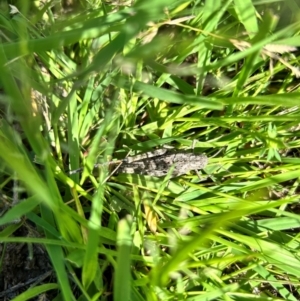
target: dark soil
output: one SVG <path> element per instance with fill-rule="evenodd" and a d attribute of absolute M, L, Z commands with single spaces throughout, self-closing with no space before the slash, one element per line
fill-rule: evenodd
<path fill-rule="evenodd" d="M 2 263 L 0 273 L 0 301 L 6 301 L 11 300 L 25 291 L 30 288 L 44 283 L 55 282 L 55 275 L 52 269 L 47 252 L 43 246 L 35 244 L 15 243 L 6 243 L 8 244 L 0 243 L 0 255 L 2 259 Z M 14 233 L 14 236 L 23 237 L 29 236 L 29 232 L 32 235 L 31 227 L 23 225 Z M 52 300 L 51 292 L 47 292 L 31 300 Z"/>

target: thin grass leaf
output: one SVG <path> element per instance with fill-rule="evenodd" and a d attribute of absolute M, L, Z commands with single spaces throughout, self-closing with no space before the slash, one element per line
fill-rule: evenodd
<path fill-rule="evenodd" d="M 130 257 L 132 245 L 131 231 L 132 217 L 127 217 L 119 222 L 118 226 L 117 245 L 118 249 L 117 264 L 115 268 L 114 285 L 114 301 L 120 301 L 122 300 L 127 301 L 131 300 L 131 277 L 130 264 L 131 262 Z"/>

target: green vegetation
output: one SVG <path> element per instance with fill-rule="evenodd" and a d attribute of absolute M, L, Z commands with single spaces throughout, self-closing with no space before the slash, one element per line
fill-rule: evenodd
<path fill-rule="evenodd" d="M 64 1 L 0 1 L 0 81 L 1 87 L 0 166 L 1 210 L 0 214 L 1 274 L 8 263 L 5 252 L 12 243 L 25 244 L 31 249 L 38 242 L 50 259 L 54 276 L 23 290 L 14 300 L 26 300 L 43 295 L 52 300 L 131 300 L 135 301 L 178 300 L 198 301 L 219 300 L 299 300 L 300 294 L 299 184 L 300 108 L 299 77 L 300 15 L 300 4 L 295 0 L 217 0 L 197 1 L 176 0 L 102 1 L 96 0 Z M 203 170 L 172 179 L 130 174 L 113 174 L 108 165 L 93 170 L 94 163 L 120 159 L 168 145 L 180 149 L 192 148 L 195 140 L 195 147 L 210 157 L 208 166 Z M 68 175 L 68 171 L 77 169 L 84 165 L 84 172 Z M 20 235 L 20 229 L 26 227 L 29 235 Z"/>

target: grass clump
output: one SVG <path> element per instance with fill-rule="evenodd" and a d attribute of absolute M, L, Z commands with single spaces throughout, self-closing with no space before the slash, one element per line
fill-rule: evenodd
<path fill-rule="evenodd" d="M 6 298 L 13 300 L 28 300 L 35 297 L 59 300 L 299 300 L 300 261 L 298 252 L 299 244 L 298 186 L 300 173 L 298 165 L 299 105 L 299 22 L 300 6 L 294 1 L 176 1 L 164 0 L 123 2 L 77 1 L 24 1 L 2 1 L 0 17 L 1 39 L 0 49 L 1 121 L 0 134 L 1 182 L 1 271 L 3 284 L 21 259 L 10 255 L 8 251 L 25 245 L 30 252 L 29 261 L 36 260 L 38 252 L 44 254 L 45 276 L 30 276 L 33 281 L 22 287 L 11 289 L 16 283 L 10 283 L 5 289 Z M 209 157 L 209 163 L 199 176 L 192 171 L 186 175 L 171 179 L 131 174 L 112 174 L 109 164 L 94 170 L 92 165 L 154 150 L 165 145 L 185 150 L 194 146 Z M 83 167 L 83 172 L 70 175 L 68 171 Z"/>

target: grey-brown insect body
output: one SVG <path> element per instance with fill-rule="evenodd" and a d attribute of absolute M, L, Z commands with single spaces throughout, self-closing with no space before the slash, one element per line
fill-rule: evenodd
<path fill-rule="evenodd" d="M 127 162 L 123 162 L 118 169 L 116 173 L 131 173 L 161 177 L 166 175 L 172 166 L 175 165 L 172 173 L 172 177 L 180 176 L 187 173 L 192 170 L 197 170 L 205 168 L 208 162 L 208 157 L 204 154 L 194 153 L 190 151 L 170 150 L 166 149 L 160 149 L 153 152 L 146 153 L 136 157 L 128 158 Z"/>

